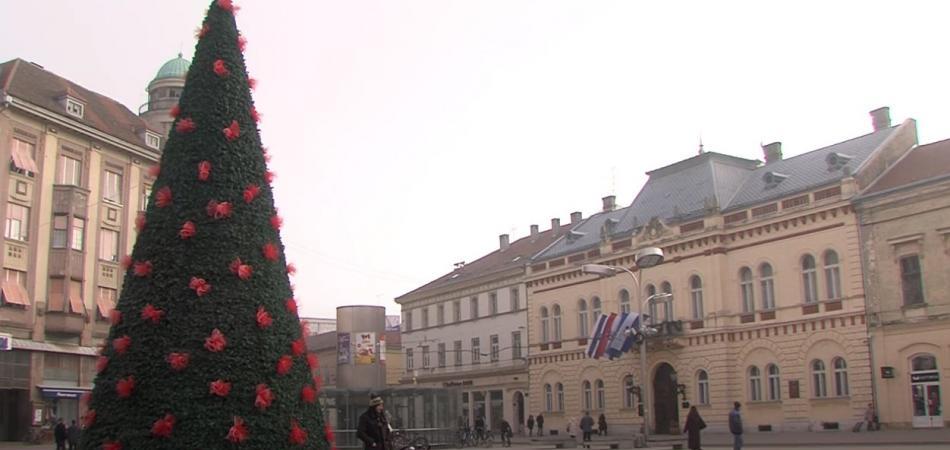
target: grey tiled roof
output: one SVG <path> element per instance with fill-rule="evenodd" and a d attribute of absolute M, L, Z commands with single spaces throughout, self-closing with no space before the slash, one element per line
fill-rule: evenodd
<path fill-rule="evenodd" d="M 856 171 L 861 165 L 897 127 L 883 128 L 872 133 L 762 166 L 747 176 L 744 183 L 735 195 L 722 209 L 727 210 L 739 209 L 781 197 L 808 190 L 839 181 L 845 176 L 845 170 Z M 832 152 L 849 156 L 851 160 L 841 168 L 830 170 L 827 158 Z M 768 188 L 763 177 L 768 172 L 777 172 L 789 177 L 774 187 Z"/>
<path fill-rule="evenodd" d="M 608 212 L 601 212 L 583 220 L 571 228 L 570 232 L 536 255 L 534 259 L 543 259 L 577 252 L 598 245 L 602 238 L 602 229 L 614 236 L 626 231 L 620 228 L 624 222 L 624 218 L 630 208 L 628 207 Z"/>

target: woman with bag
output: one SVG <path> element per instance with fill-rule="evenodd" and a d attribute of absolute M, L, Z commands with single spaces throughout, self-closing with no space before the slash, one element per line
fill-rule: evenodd
<path fill-rule="evenodd" d="M 691 450 L 701 450 L 701 430 L 706 428 L 706 424 L 700 416 L 696 407 L 692 406 L 689 411 L 684 429 L 684 433 L 688 433 L 688 448 Z"/>

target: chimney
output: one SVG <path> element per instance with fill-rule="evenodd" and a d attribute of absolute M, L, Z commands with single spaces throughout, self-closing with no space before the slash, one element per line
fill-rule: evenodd
<path fill-rule="evenodd" d="M 508 249 L 509 247 L 509 235 L 507 234 L 503 234 L 499 235 L 499 248 L 502 252 Z"/>
<path fill-rule="evenodd" d="M 766 165 L 770 164 L 774 162 L 781 161 L 783 157 L 782 154 L 781 142 L 774 142 L 762 146 L 763 151 Z"/>
<path fill-rule="evenodd" d="M 556 236 L 560 234 L 559 232 L 560 228 L 560 219 L 558 218 L 552 218 L 551 221 L 551 229 L 554 235 Z"/>
<path fill-rule="evenodd" d="M 872 125 L 874 131 L 878 131 L 887 128 L 891 126 L 891 121 L 889 107 L 886 106 L 870 111 L 870 115 L 872 119 Z"/>
<path fill-rule="evenodd" d="M 573 224 L 579 223 L 582 219 L 582 213 L 580 212 L 572 212 L 570 215 L 572 225 Z"/>
<path fill-rule="evenodd" d="M 612 211 L 616 209 L 616 205 L 615 200 L 616 199 L 615 195 L 610 195 L 602 198 L 603 204 L 603 211 L 608 212 Z"/>
<path fill-rule="evenodd" d="M 533 224 L 531 225 L 530 226 L 530 236 L 532 240 L 536 239 L 538 237 L 539 233 L 539 227 L 537 224 Z"/>

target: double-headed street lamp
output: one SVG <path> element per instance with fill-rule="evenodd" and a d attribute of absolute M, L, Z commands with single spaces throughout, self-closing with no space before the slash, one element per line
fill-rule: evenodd
<path fill-rule="evenodd" d="M 638 317 L 640 325 L 638 330 L 641 334 L 640 365 L 641 390 L 642 394 L 641 398 L 644 414 L 644 425 L 643 429 L 645 440 L 649 437 L 650 410 L 649 403 L 651 396 L 650 385 L 647 381 L 647 361 L 646 352 L 647 346 L 646 337 L 656 330 L 647 326 L 643 313 L 643 308 L 646 303 L 660 299 L 667 301 L 673 296 L 669 293 L 658 293 L 649 296 L 639 303 Z M 638 299 L 641 295 L 640 281 L 636 273 L 624 267 L 595 264 L 586 264 L 581 267 L 582 273 L 598 275 L 604 277 L 614 276 L 624 271 L 634 279 Z M 663 262 L 664 256 L 662 249 L 655 247 L 648 247 L 638 251 L 635 255 L 636 267 L 640 270 L 655 266 Z"/>

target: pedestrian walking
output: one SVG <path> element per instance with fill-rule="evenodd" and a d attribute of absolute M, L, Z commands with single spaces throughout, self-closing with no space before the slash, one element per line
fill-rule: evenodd
<path fill-rule="evenodd" d="M 529 437 L 533 436 L 533 431 L 535 423 L 535 419 L 533 415 L 529 415 L 527 421 L 527 427 L 529 432 L 528 435 Z"/>
<path fill-rule="evenodd" d="M 701 430 L 706 428 L 706 424 L 700 416 L 696 407 L 692 406 L 689 411 L 684 429 L 684 433 L 687 433 L 688 437 L 688 448 L 691 450 L 701 450 Z"/>
<path fill-rule="evenodd" d="M 54 428 L 54 438 L 56 445 L 56 450 L 66 450 L 67 432 L 67 428 L 64 423 L 62 419 L 57 419 L 57 422 Z"/>
<path fill-rule="evenodd" d="M 536 423 L 538 430 L 538 435 L 539 437 L 543 436 L 543 429 L 544 419 L 543 414 L 539 413 L 536 418 Z"/>
<path fill-rule="evenodd" d="M 602 412 L 599 416 L 598 421 L 598 434 L 604 436 L 608 435 L 607 434 L 607 424 L 605 416 Z"/>
<path fill-rule="evenodd" d="M 594 424 L 594 420 L 586 410 L 580 422 L 580 427 L 582 431 L 583 435 L 583 442 L 590 442 Z"/>
<path fill-rule="evenodd" d="M 68 450 L 76 450 L 79 442 L 81 430 L 77 424 L 76 420 L 72 420 L 70 425 L 67 430 L 67 434 Z"/>
<path fill-rule="evenodd" d="M 572 416 L 568 421 L 567 427 L 567 432 L 571 439 L 576 439 L 576 425 L 575 420 Z"/>
<path fill-rule="evenodd" d="M 729 429 L 733 436 L 733 450 L 741 450 L 743 443 L 743 427 L 740 412 L 741 404 L 737 400 L 734 404 L 734 409 L 729 414 Z"/>

